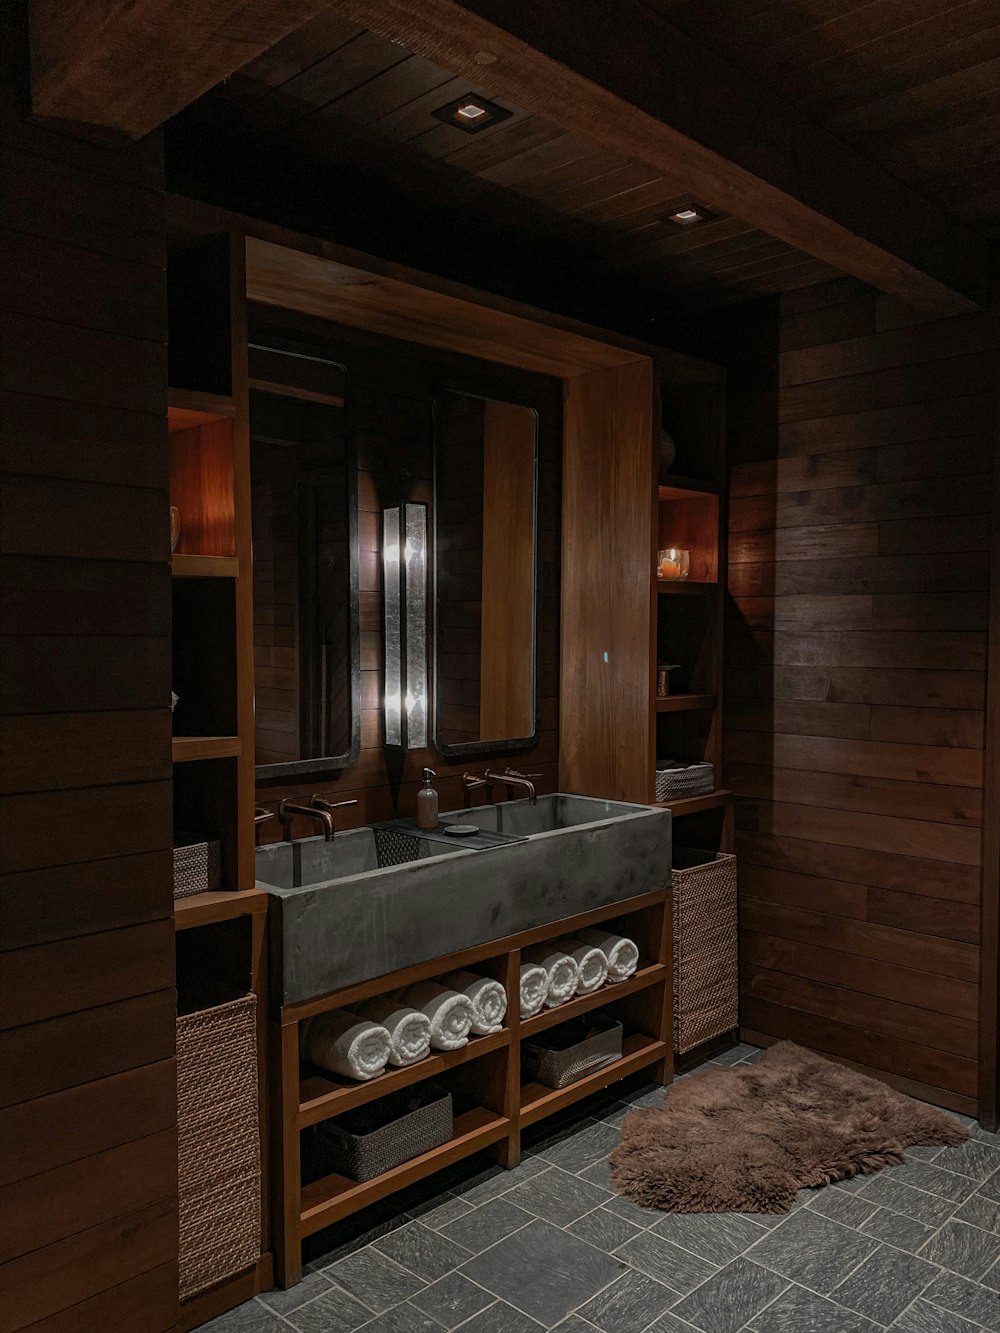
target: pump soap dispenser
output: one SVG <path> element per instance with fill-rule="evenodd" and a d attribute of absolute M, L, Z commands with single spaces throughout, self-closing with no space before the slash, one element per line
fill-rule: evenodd
<path fill-rule="evenodd" d="M 424 768 L 423 775 L 424 786 L 417 793 L 417 826 L 423 830 L 433 830 L 439 827 L 439 800 L 437 790 L 431 784 L 436 774 L 431 768 Z"/>

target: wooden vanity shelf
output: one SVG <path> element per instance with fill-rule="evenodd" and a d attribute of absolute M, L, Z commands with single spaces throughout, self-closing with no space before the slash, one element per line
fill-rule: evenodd
<path fill-rule="evenodd" d="M 233 891 L 221 890 L 207 891 L 174 901 L 174 922 L 176 932 L 245 916 L 266 916 L 268 897 L 262 890 L 251 889 Z"/>
<path fill-rule="evenodd" d="M 670 712 L 714 710 L 718 702 L 716 694 L 677 694 L 662 698 L 656 698 L 655 707 L 657 713 Z"/>
<path fill-rule="evenodd" d="M 514 1167 L 520 1159 L 520 1130 L 639 1070 L 650 1069 L 653 1077 L 667 1083 L 671 1075 L 672 996 L 670 982 L 670 892 L 666 888 L 355 985 L 322 997 L 275 1010 L 271 1033 L 274 1137 L 275 1251 L 278 1283 L 291 1287 L 301 1276 L 301 1244 L 306 1237 L 426 1176 L 492 1146 L 503 1165 Z M 508 996 L 507 1026 L 498 1034 L 473 1038 L 459 1051 L 433 1053 L 418 1065 L 392 1070 L 367 1083 L 338 1078 L 299 1061 L 299 1027 L 302 1020 L 460 968 L 496 977 L 504 983 Z M 457 1107 L 453 1137 L 446 1143 L 368 1182 L 359 1183 L 336 1174 L 304 1179 L 304 1139 L 321 1121 L 427 1079 L 442 1080 L 474 1104 Z M 555 940 L 598 922 L 635 940 L 642 960 L 634 977 L 525 1020 L 518 1015 L 521 948 L 543 941 Z M 622 1058 L 562 1089 L 550 1089 L 521 1081 L 521 1040 L 601 1007 L 613 1010 L 627 1029 Z"/>

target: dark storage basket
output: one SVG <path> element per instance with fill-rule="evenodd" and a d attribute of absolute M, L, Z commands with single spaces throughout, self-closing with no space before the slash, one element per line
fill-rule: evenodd
<path fill-rule="evenodd" d="M 173 854 L 173 899 L 179 899 L 191 896 L 201 892 L 220 889 L 222 880 L 221 869 L 221 843 L 216 840 L 204 840 L 195 835 L 177 834 Z"/>
<path fill-rule="evenodd" d="M 738 930 L 737 869 L 735 856 L 675 848 L 675 865 L 673 871 L 674 1050 L 680 1055 L 738 1026 Z"/>
<path fill-rule="evenodd" d="M 255 1264 L 261 1255 L 261 1171 L 258 1111 L 256 997 L 252 994 L 177 1018 L 176 1026 L 177 1052 L 179 1253 L 179 1295 L 183 1300 Z"/>
<path fill-rule="evenodd" d="M 655 780 L 656 801 L 660 802 L 711 793 L 715 788 L 714 764 L 708 762 L 690 763 L 663 759 L 657 761 Z"/>
<path fill-rule="evenodd" d="M 521 1051 L 524 1073 L 548 1087 L 559 1088 L 569 1085 L 587 1074 L 622 1058 L 623 1027 L 621 1022 L 599 1013 L 571 1020 L 530 1040 L 522 1042 Z"/>
<path fill-rule="evenodd" d="M 446 1142 L 453 1137 L 454 1119 L 451 1093 L 438 1085 L 428 1082 L 401 1091 L 322 1123 L 318 1127 L 325 1165 L 328 1169 L 360 1182 L 368 1181 Z"/>

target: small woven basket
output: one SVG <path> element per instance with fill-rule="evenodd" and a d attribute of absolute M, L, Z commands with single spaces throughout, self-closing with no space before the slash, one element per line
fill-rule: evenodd
<path fill-rule="evenodd" d="M 183 1300 L 256 1263 L 261 1253 L 261 1170 L 258 1115 L 256 997 L 252 994 L 177 1018 L 179 1257 L 179 1295 Z"/>
<path fill-rule="evenodd" d="M 738 942 L 737 867 L 734 855 L 675 850 L 675 860 L 696 862 L 673 870 L 674 1049 L 679 1055 L 738 1026 Z"/>
<path fill-rule="evenodd" d="M 550 1031 L 522 1043 L 521 1052 L 525 1071 L 530 1077 L 550 1088 L 560 1088 L 575 1082 L 586 1074 L 622 1058 L 623 1024 L 600 1013 L 571 1020 Z"/>
<path fill-rule="evenodd" d="M 427 1081 L 411 1089 L 405 1089 L 318 1125 L 323 1154 L 329 1169 L 359 1182 L 368 1181 L 419 1155 L 445 1143 L 454 1135 L 453 1099 L 447 1090 Z"/>
<path fill-rule="evenodd" d="M 173 899 L 181 899 L 205 891 L 216 890 L 221 887 L 221 843 L 216 840 L 199 840 L 197 836 L 178 834 L 173 851 Z"/>
<path fill-rule="evenodd" d="M 655 778 L 656 801 L 660 802 L 692 796 L 711 793 L 715 788 L 714 764 L 708 762 L 687 764 L 669 760 L 660 760 L 657 764 Z"/>

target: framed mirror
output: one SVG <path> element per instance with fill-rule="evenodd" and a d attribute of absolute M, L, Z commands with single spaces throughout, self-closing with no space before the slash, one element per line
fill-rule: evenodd
<path fill-rule="evenodd" d="M 536 737 L 538 415 L 534 408 L 445 386 L 435 396 L 434 502 L 435 746 L 445 756 L 530 748 Z"/>
<path fill-rule="evenodd" d="M 360 668 L 357 465 L 345 421 L 346 371 L 337 363 L 289 344 L 276 346 L 250 342 L 250 460 L 254 569 L 254 669 L 256 712 L 256 771 L 258 781 L 342 769 L 356 760 L 360 749 Z"/>

